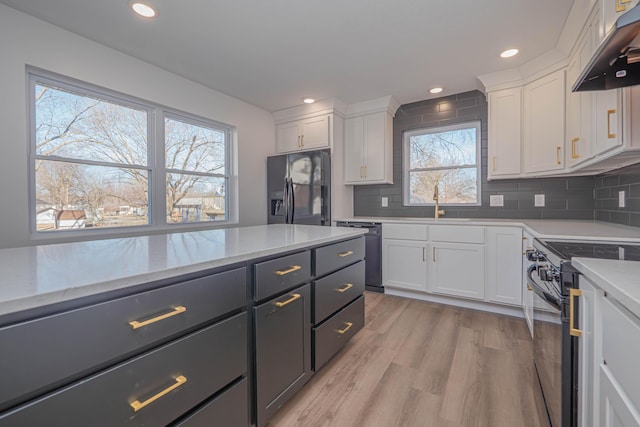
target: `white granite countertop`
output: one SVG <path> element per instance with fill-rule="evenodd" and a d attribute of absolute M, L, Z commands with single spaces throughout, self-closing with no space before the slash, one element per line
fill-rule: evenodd
<path fill-rule="evenodd" d="M 82 242 L 34 246 L 0 250 L 0 315 L 66 301 L 167 278 L 223 266 L 252 259 L 357 236 L 367 232 L 362 229 L 295 225 L 267 225 L 261 226 L 234 228 Z"/>
<path fill-rule="evenodd" d="M 521 226 L 536 237 L 573 240 L 592 240 L 626 242 L 640 242 L 640 227 L 631 227 L 599 221 L 581 220 L 544 220 L 522 219 L 487 219 L 465 218 L 441 218 L 437 220 L 430 218 L 373 217 L 352 217 L 338 220 L 343 221 L 355 221 L 389 223 L 422 223 L 432 225 L 470 225 L 493 226 Z"/>
<path fill-rule="evenodd" d="M 576 257 L 572 259 L 572 265 L 592 282 L 610 295 L 637 316 L 640 317 L 640 262 L 636 261 L 629 261 L 597 259 Z"/>

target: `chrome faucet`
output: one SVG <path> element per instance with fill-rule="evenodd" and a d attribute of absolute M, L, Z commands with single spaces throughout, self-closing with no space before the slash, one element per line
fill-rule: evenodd
<path fill-rule="evenodd" d="M 441 216 L 445 214 L 444 210 L 439 209 L 439 193 L 438 184 L 436 184 L 434 190 L 433 200 L 435 201 L 435 213 L 434 218 L 437 219 Z"/>

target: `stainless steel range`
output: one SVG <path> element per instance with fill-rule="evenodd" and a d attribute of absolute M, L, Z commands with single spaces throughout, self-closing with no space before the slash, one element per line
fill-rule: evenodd
<path fill-rule="evenodd" d="M 554 427 L 573 427 L 578 425 L 578 398 L 579 394 L 578 371 L 578 337 L 580 331 L 574 328 L 579 309 L 575 296 L 580 295 L 579 282 L 579 273 L 571 264 L 571 257 L 581 257 L 632 260 L 640 260 L 640 245 L 620 244 L 613 242 L 583 241 L 554 241 L 534 239 L 534 249 L 527 251 L 527 258 L 530 263 L 527 276 L 528 284 L 534 292 L 534 361 L 550 424 Z"/>

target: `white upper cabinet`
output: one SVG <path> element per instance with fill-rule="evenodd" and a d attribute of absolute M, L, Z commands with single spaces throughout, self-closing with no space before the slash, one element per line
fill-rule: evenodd
<path fill-rule="evenodd" d="M 384 111 L 371 114 L 345 119 L 345 178 L 346 184 L 370 184 L 393 183 L 392 170 L 393 155 L 392 150 L 393 143 L 392 138 L 392 116 Z"/>
<path fill-rule="evenodd" d="M 565 107 L 565 72 L 563 68 L 524 86 L 523 132 L 524 164 L 525 172 L 540 172 L 564 169 Z"/>
<path fill-rule="evenodd" d="M 578 47 L 567 68 L 567 103 L 566 107 L 567 119 L 567 132 L 565 149 L 567 166 L 571 167 L 581 163 L 592 157 L 593 131 L 593 115 L 592 102 L 593 92 L 571 92 L 573 85 L 588 62 L 592 54 L 594 41 L 592 27 L 589 27 L 578 42 Z"/>
<path fill-rule="evenodd" d="M 330 115 L 325 114 L 317 116 L 280 124 L 276 128 L 276 146 L 278 153 L 284 153 L 296 151 L 309 150 L 330 147 Z"/>
<path fill-rule="evenodd" d="M 522 89 L 518 87 L 500 90 L 489 93 L 488 99 L 489 117 L 488 135 L 489 139 L 488 150 L 488 176 L 490 180 L 493 176 L 507 175 L 518 175 L 521 171 L 521 113 Z"/>
<path fill-rule="evenodd" d="M 368 184 L 393 184 L 393 117 L 399 105 L 392 97 L 384 97 L 377 99 L 350 105 L 347 109 L 347 117 L 345 121 L 344 172 L 345 184 L 357 185 Z"/>

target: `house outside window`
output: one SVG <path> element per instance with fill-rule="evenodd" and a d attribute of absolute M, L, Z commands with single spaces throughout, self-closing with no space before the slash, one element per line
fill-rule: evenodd
<path fill-rule="evenodd" d="M 480 186 L 480 121 L 404 132 L 403 140 L 403 206 L 423 206 L 434 205 L 434 192 L 437 185 L 440 204 L 456 206 L 481 205 Z"/>
<path fill-rule="evenodd" d="M 32 231 L 38 233 L 68 231 L 82 232 L 119 229 L 130 227 L 166 228 L 189 224 L 229 220 L 231 145 L 231 127 L 215 122 L 45 72 L 29 70 L 28 74 L 30 86 L 31 124 L 31 144 L 30 155 Z"/>

